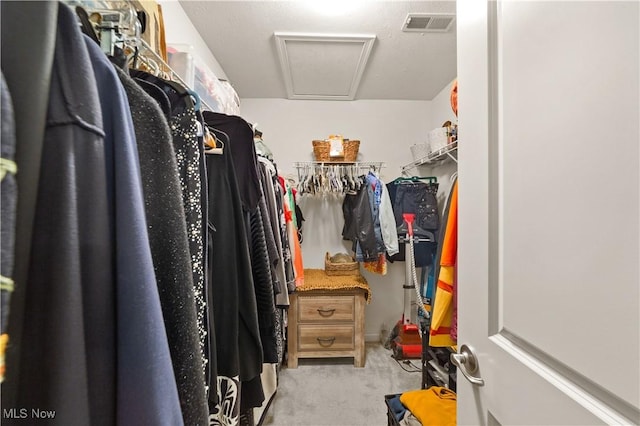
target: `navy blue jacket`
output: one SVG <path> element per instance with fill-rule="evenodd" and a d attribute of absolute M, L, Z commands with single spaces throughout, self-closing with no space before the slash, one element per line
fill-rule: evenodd
<path fill-rule="evenodd" d="M 116 207 L 112 223 L 115 232 L 116 250 L 115 268 L 116 272 L 117 340 L 117 425 L 161 425 L 174 426 L 183 424 L 175 378 L 171 373 L 172 365 L 152 260 L 145 216 L 139 162 L 131 114 L 126 95 L 112 64 L 96 44 L 87 44 L 99 93 L 105 136 L 105 149 L 107 164 L 107 174 L 112 204 Z"/>

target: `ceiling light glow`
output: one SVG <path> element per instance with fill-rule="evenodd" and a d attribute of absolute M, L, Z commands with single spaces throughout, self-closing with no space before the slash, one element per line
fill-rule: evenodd
<path fill-rule="evenodd" d="M 319 14 L 327 16 L 339 16 L 346 15 L 356 10 L 363 4 L 363 0 L 305 0 L 305 3 L 313 10 Z"/>

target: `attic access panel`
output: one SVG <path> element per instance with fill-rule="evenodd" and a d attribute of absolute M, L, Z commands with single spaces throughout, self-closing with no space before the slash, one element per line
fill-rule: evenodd
<path fill-rule="evenodd" d="M 282 33 L 274 33 L 283 76 L 289 99 L 338 100 L 354 100 L 375 39 L 375 35 L 345 34 L 338 34 Z"/>

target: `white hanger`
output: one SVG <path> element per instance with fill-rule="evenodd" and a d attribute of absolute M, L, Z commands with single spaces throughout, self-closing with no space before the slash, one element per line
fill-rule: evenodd
<path fill-rule="evenodd" d="M 204 151 L 205 155 L 206 154 L 223 155 L 224 146 L 224 144 L 222 140 L 216 139 L 216 148 L 209 148 Z M 218 147 L 218 144 L 222 145 L 220 146 L 222 147 Z"/>

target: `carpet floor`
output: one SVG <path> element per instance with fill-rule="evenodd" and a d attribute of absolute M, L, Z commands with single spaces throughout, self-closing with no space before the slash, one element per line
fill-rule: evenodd
<path fill-rule="evenodd" d="M 284 366 L 280 372 L 277 392 L 265 417 L 264 426 L 383 426 L 387 425 L 387 412 L 384 396 L 421 388 L 421 372 L 405 372 L 391 356 L 391 351 L 376 343 L 367 343 L 366 348 L 366 360 L 364 368 L 354 368 L 352 358 L 336 359 L 300 359 L 298 369 L 289 369 Z M 420 367 L 420 359 L 411 360 L 412 365 L 402 365 L 409 371 Z"/>

